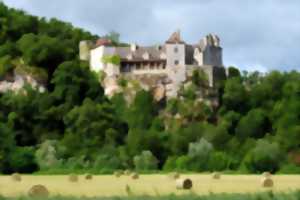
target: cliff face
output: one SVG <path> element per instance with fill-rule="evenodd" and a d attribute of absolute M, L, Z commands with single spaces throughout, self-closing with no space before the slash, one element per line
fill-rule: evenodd
<path fill-rule="evenodd" d="M 45 85 L 33 78 L 32 76 L 28 75 L 20 74 L 15 71 L 11 73 L 6 75 L 1 81 L 0 79 L 0 93 L 4 93 L 10 91 L 17 92 L 23 89 L 24 86 L 28 84 L 29 85 L 40 92 L 44 92 L 46 90 Z"/>

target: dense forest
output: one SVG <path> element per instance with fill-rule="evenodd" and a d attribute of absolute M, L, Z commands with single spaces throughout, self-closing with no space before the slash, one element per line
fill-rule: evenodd
<path fill-rule="evenodd" d="M 76 172 L 109 173 L 118 169 L 131 169 L 142 171 L 162 170 L 167 171 L 223 171 L 245 173 L 259 173 L 265 171 L 284 173 L 300 173 L 300 73 L 296 71 L 286 72 L 273 71 L 263 74 L 256 72 L 241 72 L 236 68 L 230 66 L 227 80 L 218 85 L 220 106 L 214 107 L 207 103 L 196 100 L 193 88 L 183 94 L 183 98 L 172 99 L 157 103 L 150 92 L 139 90 L 132 102 L 128 104 L 122 93 L 110 99 L 106 98 L 99 82 L 99 75 L 92 73 L 85 62 L 80 62 L 78 58 L 78 45 L 80 40 L 97 39 L 95 35 L 56 19 L 49 20 L 29 15 L 19 10 L 11 9 L 0 2 L 0 79 L 5 79 L 6 74 L 20 68 L 43 79 L 47 86 L 46 91 L 42 93 L 28 86 L 24 87 L 24 92 L 7 92 L 0 95 L 0 173 L 10 173 L 14 172 L 27 173 L 39 172 L 44 173 L 61 173 Z M 115 34 L 106 37 L 112 37 L 117 46 L 119 41 Z M 196 86 L 199 81 L 196 76 L 193 82 Z"/>

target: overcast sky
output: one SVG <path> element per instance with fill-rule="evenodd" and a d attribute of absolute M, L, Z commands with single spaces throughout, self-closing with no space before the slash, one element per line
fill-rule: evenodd
<path fill-rule="evenodd" d="M 148 45 L 160 43 L 164 42 L 174 30 L 180 29 L 183 39 L 189 43 L 196 43 L 204 36 L 209 33 L 213 33 L 219 35 L 224 51 L 224 62 L 226 66 L 231 65 L 237 66 L 241 69 L 266 71 L 274 69 L 287 70 L 295 69 L 300 71 L 300 0 L 4 0 L 5 3 L 11 7 L 20 8 L 31 14 L 48 17 L 53 17 L 73 23 L 76 26 L 82 27 L 98 35 L 103 35 L 112 30 L 121 33 L 121 40 L 125 42 L 136 42 L 140 44 Z"/>

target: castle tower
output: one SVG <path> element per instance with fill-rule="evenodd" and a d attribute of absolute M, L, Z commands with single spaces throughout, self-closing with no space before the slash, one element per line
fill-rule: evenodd
<path fill-rule="evenodd" d="M 219 67 L 223 66 L 222 52 L 222 48 L 220 46 L 220 40 L 218 36 L 216 35 L 209 34 L 201 40 L 199 45 L 201 50 L 202 56 L 202 60 L 197 60 L 199 65 L 219 66 Z M 199 55 L 198 52 L 194 52 Z"/>
<path fill-rule="evenodd" d="M 180 32 L 179 29 L 176 33 L 175 31 L 166 42 L 166 49 L 167 63 L 167 67 L 178 66 L 184 66 L 185 64 L 185 43 L 181 38 Z"/>

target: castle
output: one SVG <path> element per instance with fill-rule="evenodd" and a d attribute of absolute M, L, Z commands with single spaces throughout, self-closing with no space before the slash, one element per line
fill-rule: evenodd
<path fill-rule="evenodd" d="M 210 34 L 205 37 L 197 44 L 187 44 L 181 39 L 180 32 L 178 31 L 171 35 L 169 39 L 164 44 L 147 47 L 140 46 L 133 44 L 123 47 L 119 47 L 113 46 L 110 40 L 102 38 L 95 42 L 87 41 L 82 41 L 79 46 L 80 50 L 80 60 L 89 61 L 91 70 L 97 72 L 105 72 L 105 78 L 103 82 L 106 95 L 111 96 L 120 90 L 117 80 L 120 76 L 138 80 L 145 89 L 153 89 L 158 88 L 161 94 L 169 98 L 176 97 L 180 88 L 188 79 L 192 74 L 194 70 L 203 70 L 207 76 L 209 87 L 214 88 L 218 80 L 226 77 L 222 59 L 222 49 L 220 45 L 220 40 L 218 36 Z M 118 62 L 106 62 L 104 58 L 109 57 L 113 59 L 114 55 Z"/>

